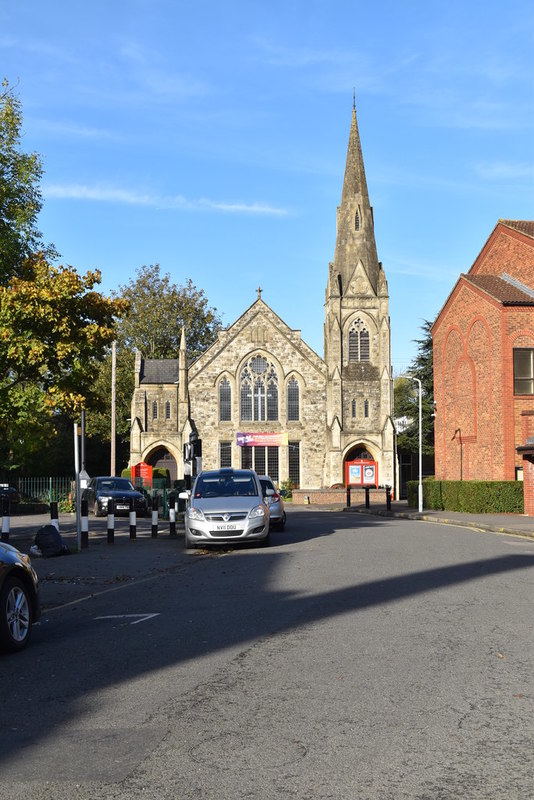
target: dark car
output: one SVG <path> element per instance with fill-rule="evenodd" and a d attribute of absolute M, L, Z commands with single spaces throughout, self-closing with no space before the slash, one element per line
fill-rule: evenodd
<path fill-rule="evenodd" d="M 129 479 L 120 477 L 105 476 L 107 477 L 96 477 L 91 479 L 88 486 L 84 491 L 83 496 L 88 502 L 88 507 L 97 517 L 108 513 L 108 503 L 111 498 L 114 503 L 114 513 L 118 515 L 122 513 L 129 513 L 130 507 L 130 501 L 133 497 L 135 512 L 141 516 L 145 516 L 148 510 L 148 501 L 146 496 L 135 488 Z"/>
<path fill-rule="evenodd" d="M 5 484 L 0 484 L 0 503 L 6 497 L 11 505 L 17 505 L 20 501 L 20 495 L 17 489 L 4 483 Z"/>
<path fill-rule="evenodd" d="M 32 626 L 40 617 L 39 581 L 28 556 L 20 552 L 12 546 L 4 542 L 0 542 L 0 648 L 4 651 L 17 651 L 23 649 L 27 644 L 30 637 Z"/>

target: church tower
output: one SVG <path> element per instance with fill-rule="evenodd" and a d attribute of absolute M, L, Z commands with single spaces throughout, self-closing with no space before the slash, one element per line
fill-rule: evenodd
<path fill-rule="evenodd" d="M 337 213 L 337 231 L 334 260 L 329 266 L 325 308 L 324 349 L 328 374 L 327 387 L 327 420 L 329 444 L 325 466 L 325 485 L 344 482 L 346 461 L 362 458 L 378 462 L 378 483 L 393 486 L 393 460 L 392 384 L 388 287 L 382 265 L 378 260 L 374 231 L 373 209 L 370 205 L 355 106 L 354 102 L 341 200 Z"/>

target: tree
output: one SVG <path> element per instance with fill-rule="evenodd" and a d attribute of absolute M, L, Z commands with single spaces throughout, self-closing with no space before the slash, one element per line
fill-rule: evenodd
<path fill-rule="evenodd" d="M 182 329 L 186 328 L 188 357 L 192 360 L 200 355 L 214 340 L 222 324 L 216 309 L 209 307 L 204 291 L 195 287 L 190 278 L 183 287 L 172 283 L 169 273 L 161 274 L 160 265 L 144 266 L 136 271 L 136 278 L 120 288 L 120 296 L 129 302 L 129 311 L 119 325 L 118 336 L 118 346 L 141 351 L 146 358 L 178 358 Z"/>
<path fill-rule="evenodd" d="M 23 153 L 20 148 L 22 117 L 20 100 L 4 78 L 0 92 L 0 285 L 6 285 L 12 276 L 18 274 L 25 258 L 40 250 L 46 253 L 48 258 L 52 259 L 57 256 L 54 246 L 44 247 L 42 237 L 36 225 L 37 217 L 42 206 L 42 200 L 39 184 L 43 171 L 41 159 L 37 153 Z"/>
<path fill-rule="evenodd" d="M 196 288 L 190 278 L 183 287 L 173 283 L 169 274 L 161 274 L 160 265 L 144 266 L 137 269 L 136 276 L 115 295 L 128 303 L 128 312 L 117 325 L 116 416 L 117 448 L 118 461 L 127 462 L 129 451 L 130 421 L 130 406 L 134 388 L 134 374 L 135 350 L 139 350 L 147 358 L 178 358 L 183 326 L 186 330 L 188 358 L 196 358 L 214 341 L 222 323 L 216 309 L 210 307 L 204 291 Z M 109 353 L 100 368 L 94 387 L 96 404 L 87 418 L 87 431 L 95 447 L 98 442 L 109 442 L 111 425 L 111 354 Z"/>
<path fill-rule="evenodd" d="M 422 325 L 423 337 L 414 341 L 418 346 L 418 352 L 414 361 L 407 371 L 407 375 L 421 380 L 422 396 L 422 452 L 427 455 L 434 455 L 434 415 L 433 388 L 433 350 L 431 328 L 433 323 L 425 320 Z M 414 453 L 419 451 L 419 397 L 418 384 L 405 376 L 399 376 L 395 379 L 394 412 L 395 420 L 403 420 L 404 424 L 399 431 L 397 441 L 398 449 Z"/>
<path fill-rule="evenodd" d="M 115 334 L 115 322 L 126 310 L 127 302 L 120 298 L 108 298 L 93 289 L 100 281 L 100 272 L 87 272 L 83 277 L 70 267 L 53 267 L 41 253 L 24 260 L 17 274 L 5 285 L 0 287 L 0 458 L 3 468 L 13 464 L 13 453 L 21 451 L 20 442 L 35 443 L 36 438 L 43 445 L 42 436 L 45 429 L 51 430 L 50 420 L 61 414 L 74 415 L 92 398 L 94 382 L 98 372 L 98 366 Z"/>

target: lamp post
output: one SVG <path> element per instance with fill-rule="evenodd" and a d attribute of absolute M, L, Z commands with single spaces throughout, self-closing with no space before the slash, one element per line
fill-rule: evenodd
<path fill-rule="evenodd" d="M 418 494 L 418 510 L 420 514 L 423 510 L 423 498 L 422 475 L 422 387 L 421 380 L 415 377 L 407 376 L 411 380 L 416 381 L 418 385 L 419 399 L 419 471 Z"/>

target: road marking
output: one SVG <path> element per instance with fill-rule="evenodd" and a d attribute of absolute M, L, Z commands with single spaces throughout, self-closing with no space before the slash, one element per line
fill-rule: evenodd
<path fill-rule="evenodd" d="M 113 619 L 135 619 L 135 621 L 130 623 L 132 625 L 148 620 L 159 615 L 159 611 L 155 613 L 141 614 L 123 614 L 115 615 L 99 616 L 95 618 L 96 620 Z"/>

